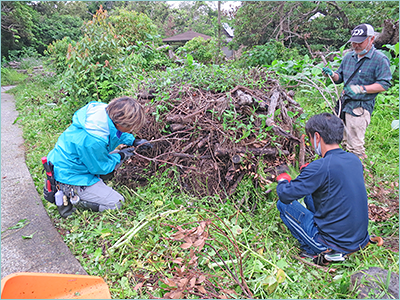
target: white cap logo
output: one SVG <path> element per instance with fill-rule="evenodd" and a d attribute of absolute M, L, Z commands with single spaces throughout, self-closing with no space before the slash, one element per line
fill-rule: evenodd
<path fill-rule="evenodd" d="M 353 31 L 353 36 L 357 36 L 362 35 L 364 34 L 364 30 L 362 29 L 357 29 Z"/>

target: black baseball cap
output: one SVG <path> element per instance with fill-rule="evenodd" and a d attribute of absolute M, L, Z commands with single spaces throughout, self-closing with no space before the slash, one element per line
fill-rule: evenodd
<path fill-rule="evenodd" d="M 375 34 L 374 29 L 371 25 L 367 24 L 363 24 L 356 26 L 352 31 L 352 36 L 349 41 L 352 42 L 358 43 L 362 43 L 367 37 L 372 36 Z"/>

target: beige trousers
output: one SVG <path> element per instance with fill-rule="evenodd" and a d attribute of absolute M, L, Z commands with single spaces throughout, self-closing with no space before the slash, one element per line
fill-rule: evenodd
<path fill-rule="evenodd" d="M 355 154 L 360 157 L 364 156 L 365 154 L 364 142 L 366 129 L 370 122 L 371 117 L 369 112 L 361 107 L 353 109 L 353 113 L 360 116 L 356 117 L 350 114 L 346 113 L 345 116 L 345 123 L 346 123 L 343 140 L 345 141 L 347 151 L 351 152 Z"/>

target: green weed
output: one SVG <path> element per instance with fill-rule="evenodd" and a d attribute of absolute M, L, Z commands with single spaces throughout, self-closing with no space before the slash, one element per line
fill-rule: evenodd
<path fill-rule="evenodd" d="M 20 73 L 13 69 L 9 69 L 7 68 L 1 67 L 1 84 L 2 86 L 13 85 L 18 84 L 22 82 L 29 77 L 28 76 L 27 74 Z"/>

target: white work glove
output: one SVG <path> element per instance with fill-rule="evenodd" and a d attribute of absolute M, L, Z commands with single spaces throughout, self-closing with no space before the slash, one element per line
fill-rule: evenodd
<path fill-rule="evenodd" d="M 364 86 L 358 85 L 350 85 L 350 87 L 353 93 L 355 94 L 366 93 L 366 92 L 363 87 Z"/>

